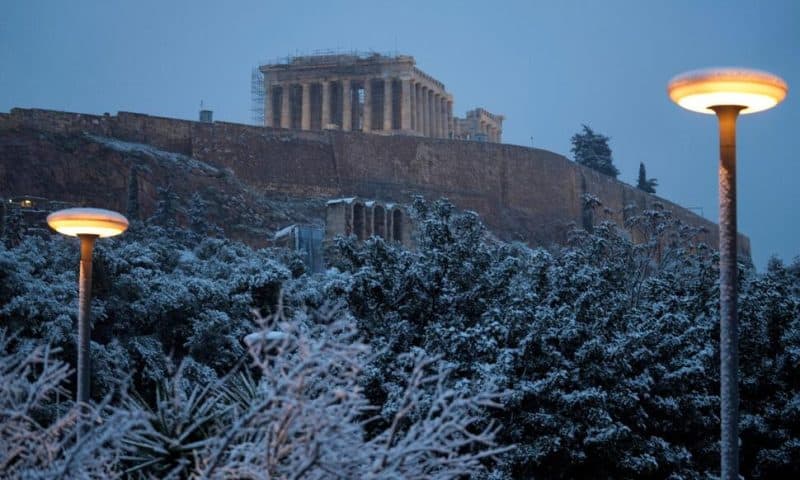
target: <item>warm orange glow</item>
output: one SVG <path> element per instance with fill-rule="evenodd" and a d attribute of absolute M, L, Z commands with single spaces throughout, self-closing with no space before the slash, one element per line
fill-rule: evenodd
<path fill-rule="evenodd" d="M 73 208 L 56 211 L 47 216 L 48 225 L 58 232 L 69 236 L 88 235 L 96 235 L 100 237 L 108 237 L 120 234 L 128 228 L 128 220 L 122 215 L 116 212 L 108 210 L 91 208 Z"/>
<path fill-rule="evenodd" d="M 759 112 L 774 107 L 786 97 L 788 90 L 787 84 L 779 77 L 762 71 L 734 68 L 723 68 L 688 72 L 674 78 L 669 82 L 668 91 L 670 98 L 682 107 L 697 112 L 711 114 L 716 113 L 709 107 L 720 106 L 739 106 L 746 107 L 739 113 L 744 114 Z"/>

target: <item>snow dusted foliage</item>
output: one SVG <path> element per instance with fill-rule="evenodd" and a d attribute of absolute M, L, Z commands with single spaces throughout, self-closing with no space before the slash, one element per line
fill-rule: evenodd
<path fill-rule="evenodd" d="M 22 476 L 50 478 L 40 458 L 52 458 L 53 468 L 97 468 L 106 470 L 69 470 L 66 477 L 131 475 L 135 478 L 338 478 L 571 478 L 707 478 L 718 474 L 719 382 L 717 256 L 712 249 L 692 241 L 698 232 L 680 223 L 664 207 L 625 212 L 625 228 L 607 222 L 600 198 L 588 205 L 591 231 L 575 230 L 564 248 L 535 249 L 490 238 L 474 212 L 458 212 L 448 201 L 415 202 L 416 248 L 411 251 L 376 237 L 363 242 L 340 238 L 330 250 L 331 268 L 321 275 L 307 275 L 295 255 L 276 250 L 254 250 L 226 239 L 136 222 L 125 236 L 98 242 L 95 259 L 92 348 L 94 419 L 98 440 L 118 421 L 125 441 L 107 435 L 98 463 L 69 453 L 77 444 L 71 382 L 65 366 L 75 361 L 77 243 L 65 238 L 28 238 L 0 248 L 0 322 L 15 338 L 4 344 L 2 399 L 2 442 L 32 449 L 11 459 Z M 800 469 L 800 260 L 786 266 L 775 260 L 762 275 L 740 264 L 741 469 L 746 478 L 799 478 Z M 14 434 L 37 439 L 52 429 L 59 431 L 37 451 Z M 35 382 L 51 385 L 38 404 L 15 392 L 36 391 Z M 61 366 L 55 382 L 44 360 L 46 342 L 56 347 L 47 364 Z M 133 395 L 127 399 L 118 383 L 129 378 Z"/>
<path fill-rule="evenodd" d="M 231 478 L 270 479 L 274 478 L 447 479 L 478 473 L 485 468 L 481 462 L 507 449 L 494 444 L 496 429 L 481 418 L 484 409 L 497 407 L 495 396 L 455 390 L 447 386 L 448 369 L 436 360 L 420 353 L 400 359 L 410 366 L 402 386 L 402 399 L 390 423 L 372 436 L 365 436 L 365 427 L 374 422 L 374 409 L 363 394 L 358 378 L 371 353 L 368 346 L 359 342 L 352 319 L 340 312 L 302 312 L 290 321 L 279 315 L 260 322 L 263 332 L 280 335 L 257 335 L 248 343 L 254 374 L 246 369 L 228 378 L 203 385 L 186 379 L 182 369 L 161 385 L 154 407 L 126 391 L 82 409 L 61 398 L 69 367 L 53 359 L 48 347 L 27 345 L 12 352 L 4 333 L 0 333 L 0 461 L 4 478 L 97 478 L 226 479 Z"/>
<path fill-rule="evenodd" d="M 486 411 L 486 418 L 500 421 L 500 442 L 516 446 L 493 465 L 493 478 L 704 478 L 718 472 L 718 291 L 715 253 L 704 245 L 687 243 L 698 232 L 680 223 L 661 207 L 642 212 L 628 212 L 627 233 L 610 223 L 595 224 L 592 233 L 575 230 L 569 247 L 549 251 L 490 241 L 474 214 L 456 212 L 448 202 L 416 202 L 417 251 L 401 250 L 376 238 L 360 245 L 344 239 L 337 244 L 335 266 L 353 276 L 347 295 L 348 303 L 368 341 L 383 352 L 365 373 L 364 390 L 387 418 L 395 411 L 397 358 L 405 352 L 421 350 L 450 362 L 456 387 L 478 392 L 490 385 L 503 391 L 503 409 Z M 775 367 L 792 364 L 792 352 L 798 351 L 798 276 L 757 275 L 743 267 L 742 305 L 743 343 L 754 342 L 760 350 L 743 347 L 741 365 L 763 384 L 754 394 L 743 393 L 743 442 L 743 472 L 754 479 L 796 475 L 800 420 L 795 412 L 800 384 L 795 369 Z M 761 332 L 746 333 L 761 322 L 764 332 L 772 328 L 773 348 L 764 344 L 771 337 Z"/>
<path fill-rule="evenodd" d="M 240 382 L 238 388 L 228 390 L 227 399 L 234 399 L 226 413 L 223 428 L 204 442 L 190 476 L 201 478 L 272 478 L 447 479 L 482 471 L 481 460 L 504 450 L 494 446 L 494 426 L 475 431 L 474 424 L 484 421 L 480 416 L 483 408 L 496 406 L 492 395 L 459 392 L 447 387 L 448 371 L 434 359 L 420 354 L 403 358 L 410 366 L 402 386 L 402 401 L 389 426 L 367 439 L 364 427 L 373 422 L 374 409 L 364 396 L 358 380 L 370 353 L 368 346 L 357 341 L 357 332 L 351 319 L 341 313 L 316 311 L 308 319 L 287 321 L 280 315 L 262 321 L 262 331 L 281 334 L 255 336 L 249 346 L 259 380 Z"/>
<path fill-rule="evenodd" d="M 800 301 L 800 258 L 788 267 L 773 258 L 766 273 L 748 282 L 740 299 L 740 316 L 749 320 L 741 323 L 740 362 L 740 394 L 743 412 L 740 426 L 742 442 L 741 452 L 743 463 L 753 465 L 753 476 L 763 478 L 787 478 L 800 476 Z"/>
<path fill-rule="evenodd" d="M 142 396 L 149 400 L 155 399 L 155 387 L 173 372 L 182 359 L 189 357 L 195 362 L 184 374 L 199 382 L 208 382 L 229 371 L 247 352 L 240 339 L 255 328 L 251 313 L 253 307 L 270 311 L 276 304 L 282 283 L 290 277 L 290 271 L 265 250 L 255 251 L 241 244 L 221 239 L 199 238 L 187 232 L 139 225 L 120 239 L 107 239 L 97 244 L 94 259 L 92 315 L 92 395 L 98 400 L 113 389 L 117 379 L 133 374 L 133 384 Z M 47 240 L 30 237 L 13 249 L 0 249 L 0 321 L 21 338 L 44 339 L 62 350 L 61 358 L 74 366 L 77 304 L 76 280 L 78 259 L 77 243 L 72 239 L 54 236 Z"/>
<path fill-rule="evenodd" d="M 144 416 L 138 411 L 131 411 L 112 405 L 109 398 L 89 406 L 78 407 L 69 400 L 64 384 L 69 373 L 68 366 L 52 357 L 54 352 L 50 347 L 19 342 L 16 338 L 9 339 L 5 331 L 0 329 L 0 477 L 12 479 L 58 479 L 120 478 L 119 462 L 132 451 L 123 439 L 134 440 L 145 428 Z"/>

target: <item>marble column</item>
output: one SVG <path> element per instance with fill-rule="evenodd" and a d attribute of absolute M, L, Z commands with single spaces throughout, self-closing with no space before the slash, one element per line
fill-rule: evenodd
<path fill-rule="evenodd" d="M 264 111 L 264 125 L 267 127 L 273 127 L 273 90 L 271 85 L 265 83 Z"/>
<path fill-rule="evenodd" d="M 429 101 L 429 90 L 424 85 L 421 89 L 421 113 L 422 117 L 421 128 L 422 126 L 421 132 L 423 136 L 429 136 L 429 107 L 428 109 Z"/>
<path fill-rule="evenodd" d="M 436 112 L 433 107 L 433 103 L 435 99 L 436 95 L 432 90 L 428 90 L 428 136 L 431 137 L 436 138 Z"/>
<path fill-rule="evenodd" d="M 288 82 L 281 85 L 282 89 L 281 106 L 281 111 L 280 128 L 291 128 L 291 124 L 290 95 L 291 86 Z"/>
<path fill-rule="evenodd" d="M 430 90 L 429 93 L 429 136 L 433 138 L 437 138 L 437 133 L 435 108 L 436 94 L 434 90 Z"/>
<path fill-rule="evenodd" d="M 439 101 L 439 110 L 441 113 L 441 125 L 442 125 L 440 129 L 439 136 L 443 138 L 447 138 L 447 98 L 443 95 Z"/>
<path fill-rule="evenodd" d="M 441 94 L 437 94 L 434 105 L 435 110 L 436 114 L 436 122 L 437 138 L 443 138 L 444 136 L 443 121 L 444 119 L 442 107 L 443 103 L 443 99 Z"/>
<path fill-rule="evenodd" d="M 437 106 L 439 95 L 434 91 L 432 91 L 431 98 L 431 136 L 435 138 L 439 138 L 439 118 Z"/>
<path fill-rule="evenodd" d="M 400 96 L 400 122 L 399 127 L 402 131 L 407 132 L 411 130 L 411 123 L 410 114 L 411 110 L 410 95 L 410 79 L 401 79 L 400 82 L 401 89 Z"/>
<path fill-rule="evenodd" d="M 454 122 L 452 110 L 453 103 L 452 98 L 448 98 L 447 103 L 447 121 L 448 126 L 447 137 L 453 139 L 455 131 Z"/>
<path fill-rule="evenodd" d="M 341 86 L 342 120 L 341 130 L 345 131 L 350 131 L 352 127 L 352 103 L 351 105 L 352 95 L 350 79 L 341 79 Z"/>
<path fill-rule="evenodd" d="M 410 87 L 408 91 L 409 97 L 409 103 L 411 106 L 411 110 L 409 113 L 409 118 L 411 121 L 411 131 L 416 133 L 417 129 L 417 85 L 409 80 L 409 85 Z"/>
<path fill-rule="evenodd" d="M 310 84 L 306 82 L 301 84 L 302 89 L 301 110 L 301 130 L 310 130 L 311 124 L 311 109 L 310 88 Z"/>
<path fill-rule="evenodd" d="M 393 121 L 392 123 L 393 115 L 393 80 L 390 78 L 386 78 L 382 81 L 384 82 L 383 99 L 383 131 L 391 131 L 393 128 Z"/>
<path fill-rule="evenodd" d="M 372 125 L 372 80 L 368 77 L 364 82 L 364 98 L 363 111 L 362 120 L 363 118 L 362 132 L 370 132 Z"/>
<path fill-rule="evenodd" d="M 321 81 L 321 127 L 323 130 L 331 123 L 330 112 L 330 81 Z"/>
<path fill-rule="evenodd" d="M 414 89 L 415 91 L 415 129 L 418 134 L 423 134 L 423 110 L 422 105 L 423 92 L 422 87 L 420 83 L 415 83 Z"/>

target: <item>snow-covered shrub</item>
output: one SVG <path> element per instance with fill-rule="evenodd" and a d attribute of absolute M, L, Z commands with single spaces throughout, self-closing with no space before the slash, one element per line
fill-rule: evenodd
<path fill-rule="evenodd" d="M 370 348 L 357 340 L 357 332 L 351 318 L 343 312 L 325 310 L 310 312 L 313 318 L 285 320 L 279 315 L 262 322 L 262 334 L 254 335 L 249 348 L 259 378 L 254 382 L 245 382 L 246 388 L 235 389 L 228 397 L 235 399 L 226 415 L 226 426 L 205 444 L 194 468 L 201 478 L 348 478 L 371 479 L 397 478 L 416 479 L 454 478 L 482 471 L 481 460 L 502 451 L 494 442 L 495 427 L 489 425 L 475 431 L 476 424 L 485 423 L 481 417 L 483 409 L 497 406 L 494 396 L 486 393 L 472 394 L 447 387 L 448 370 L 436 360 L 421 354 L 403 358 L 411 366 L 402 385 L 402 399 L 390 423 L 370 437 L 365 436 L 365 428 L 373 422 L 374 411 L 359 385 L 359 376 L 370 354 Z"/>
<path fill-rule="evenodd" d="M 137 410 L 130 411 L 113 404 L 110 397 L 91 405 L 78 406 L 71 402 L 64 386 L 69 373 L 69 366 L 55 359 L 53 350 L 46 345 L 23 342 L 16 338 L 9 338 L 4 330 L 0 330 L 0 470 L 2 478 L 49 479 L 63 478 L 76 479 L 102 478 L 109 479 L 121 477 L 120 460 L 132 451 L 123 439 L 136 439 L 145 428 L 144 416 Z"/>
<path fill-rule="evenodd" d="M 374 412 L 357 381 L 370 355 L 369 347 L 357 340 L 357 331 L 351 318 L 343 312 L 316 311 L 284 321 L 261 321 L 262 332 L 249 341 L 250 363 L 255 376 L 243 372 L 204 384 L 187 379 L 182 368 L 160 387 L 154 407 L 124 390 L 88 406 L 76 407 L 64 396 L 68 366 L 53 359 L 49 347 L 26 344 L 11 350 L 4 332 L 0 333 L 0 464 L 4 478 L 195 478 L 200 479 L 269 478 L 449 479 L 482 472 L 482 462 L 507 449 L 495 444 L 496 427 L 483 421 L 483 409 L 499 407 L 493 394 L 476 394 L 448 387 L 448 369 L 435 359 L 420 353 L 400 359 L 410 366 L 402 386 L 401 401 L 389 424 L 368 437 L 365 430 L 374 420 Z"/>
<path fill-rule="evenodd" d="M 353 278 L 344 296 L 367 340 L 381 352 L 362 377 L 365 391 L 385 419 L 393 415 L 399 394 L 396 386 L 400 355 L 419 350 L 444 358 L 453 368 L 453 385 L 478 393 L 488 384 L 506 391 L 503 409 L 486 411 L 485 418 L 500 421 L 500 442 L 516 445 L 494 465 L 494 478 L 705 478 L 718 472 L 718 298 L 716 256 L 710 248 L 692 241 L 699 232 L 682 224 L 661 206 L 642 212 L 627 211 L 629 233 L 608 222 L 595 225 L 591 233 L 575 230 L 568 247 L 546 251 L 489 239 L 473 214 L 456 212 L 447 201 L 425 202 L 416 201 L 417 249 L 409 252 L 375 238 L 361 244 L 342 238 L 337 245 L 334 265 Z M 743 265 L 741 307 L 742 341 L 742 472 L 753 478 L 799 475 L 800 418 L 795 414 L 800 383 L 795 352 L 800 351 L 800 304 L 798 267 L 777 269 L 760 277 Z M 631 230 L 640 243 L 630 241 Z"/>
<path fill-rule="evenodd" d="M 182 360 L 189 357 L 208 367 L 213 376 L 225 375 L 246 353 L 240 339 L 255 328 L 250 311 L 255 307 L 267 313 L 276 306 L 282 283 L 291 276 L 289 270 L 263 250 L 253 250 L 242 244 L 222 239 L 200 238 L 182 231 L 138 224 L 129 235 L 98 242 L 94 258 L 92 317 L 92 362 L 98 371 L 92 377 L 92 397 L 99 399 L 112 390 L 116 380 L 134 372 L 133 385 L 149 402 L 155 399 L 155 389 Z M 0 324 L 7 326 L 20 338 L 44 340 L 59 348 L 62 360 L 74 366 L 76 329 L 78 248 L 75 240 L 55 235 L 49 239 L 27 238 L 13 249 L 0 248 Z"/>
<path fill-rule="evenodd" d="M 126 407 L 147 419 L 148 431 L 133 435 L 145 445 L 110 474 L 154 461 L 136 472 L 158 476 L 173 470 L 223 476 L 227 470 L 247 478 L 249 464 L 282 477 L 310 463 L 308 473 L 324 479 L 327 468 L 338 468 L 352 478 L 418 475 L 402 458 L 424 466 L 441 459 L 430 440 L 456 447 L 467 437 L 446 439 L 424 424 L 435 398 L 471 400 L 457 415 L 433 415 L 434 421 L 468 419 L 470 436 L 496 423 L 498 446 L 514 446 L 483 462 L 489 478 L 705 478 L 718 472 L 718 298 L 716 254 L 707 246 L 685 243 L 697 234 L 661 208 L 626 212 L 627 231 L 601 221 L 589 232 L 574 230 L 568 246 L 546 250 L 493 240 L 474 214 L 457 212 L 447 201 L 416 202 L 417 248 L 410 251 L 377 238 L 359 242 L 341 238 L 332 249 L 332 268 L 320 276 L 307 276 L 289 256 L 187 232 L 139 224 L 123 237 L 98 243 L 94 278 L 93 389 L 96 401 L 118 390 L 118 380 L 129 376 L 145 407 Z M 740 274 L 742 473 L 748 478 L 800 478 L 800 260 L 785 266 L 775 260 L 763 275 L 742 264 Z M 23 343 L 49 341 L 61 349 L 56 358 L 74 362 L 77 247 L 67 239 L 26 239 L 11 249 L 0 245 L 0 322 Z M 241 338 L 258 328 L 250 310 L 270 318 L 282 311 L 292 321 L 263 328 L 278 329 L 304 341 L 261 346 L 251 380 L 229 371 L 251 357 Z M 476 445 L 443 455 L 461 468 L 476 461 L 459 455 L 491 451 Z M 256 426 L 284 422 L 294 436 L 264 437 Z M 314 313 L 337 299 L 345 305 L 335 318 Z M 204 402 L 211 402 L 214 420 L 192 429 L 204 416 Z M 338 457 L 314 451 L 336 431 L 339 435 L 327 445 Z M 499 391 L 501 409 L 483 405 L 487 395 Z M 308 352 L 326 352 L 341 361 L 319 360 Z M 441 478 L 452 474 L 440 463 L 434 463 Z M 404 445 L 421 445 L 416 458 Z M 361 458 L 361 471 L 345 459 Z M 433 357 L 443 362 L 420 368 Z M 199 434 L 179 438 L 188 429 Z"/>

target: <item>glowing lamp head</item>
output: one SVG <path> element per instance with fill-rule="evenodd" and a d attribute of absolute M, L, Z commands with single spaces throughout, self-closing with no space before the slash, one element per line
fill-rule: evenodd
<path fill-rule="evenodd" d="M 47 222 L 51 228 L 62 234 L 71 236 L 90 235 L 101 237 L 109 237 L 123 233 L 128 227 L 129 223 L 127 219 L 119 213 L 108 210 L 92 208 L 70 208 L 51 213 L 47 218 Z"/>
<path fill-rule="evenodd" d="M 698 70 L 685 73 L 673 78 L 668 84 L 668 92 L 671 99 L 680 106 L 692 111 L 709 114 L 716 113 L 710 108 L 721 106 L 742 106 L 741 114 L 755 113 L 774 107 L 786 97 L 788 90 L 787 84 L 779 77 L 763 71 L 735 68 L 721 68 L 717 69 Z"/>

